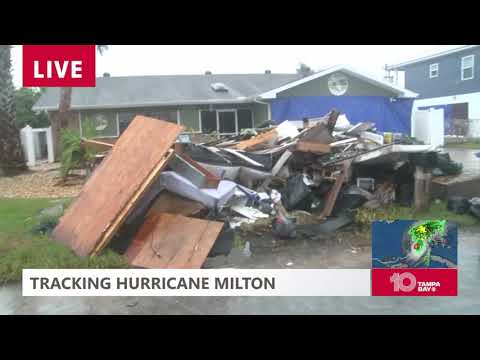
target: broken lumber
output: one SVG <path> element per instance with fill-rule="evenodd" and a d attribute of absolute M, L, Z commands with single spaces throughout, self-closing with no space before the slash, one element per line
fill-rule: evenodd
<path fill-rule="evenodd" d="M 55 240 L 68 246 L 79 256 L 96 255 L 106 245 L 138 202 L 141 197 L 160 173 L 173 153 L 170 149 L 179 134 L 183 131 L 183 127 L 169 122 L 137 115 L 130 125 L 118 140 L 108 155 L 96 169 L 86 183 L 78 197 L 67 210 L 52 234 Z"/>
<path fill-rule="evenodd" d="M 329 144 L 324 144 L 316 142 L 310 141 L 298 141 L 296 146 L 296 150 L 302 152 L 310 152 L 320 154 L 324 154 L 329 153 L 331 152 L 331 148 Z"/>
<path fill-rule="evenodd" d="M 82 138 L 81 141 L 82 146 L 86 147 L 87 148 L 91 148 L 95 150 L 103 152 L 105 151 L 109 151 L 113 148 L 114 144 L 106 142 L 90 139 Z"/>
<path fill-rule="evenodd" d="M 138 232 L 136 236 L 125 253 L 126 258 L 131 265 L 143 268 L 201 268 L 213 245 L 224 225 L 222 222 L 212 221 L 186 217 L 178 214 L 159 213 L 150 215 L 147 219 Z"/>
<path fill-rule="evenodd" d="M 232 146 L 233 149 L 242 150 L 254 150 L 263 145 L 273 145 L 276 140 L 277 140 L 278 136 L 276 129 L 273 129 L 259 135 L 253 137 L 247 140 L 242 141 Z"/>

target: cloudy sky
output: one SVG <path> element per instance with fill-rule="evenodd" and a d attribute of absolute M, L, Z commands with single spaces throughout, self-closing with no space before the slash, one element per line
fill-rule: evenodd
<path fill-rule="evenodd" d="M 109 72 L 113 76 L 140 75 L 185 74 L 202 74 L 208 70 L 214 73 L 260 73 L 268 69 L 275 73 L 293 73 L 301 61 L 315 70 L 339 64 L 349 65 L 357 69 L 381 78 L 384 74 L 383 68 L 385 64 L 393 64 L 457 47 L 462 45 L 187 45 L 113 45 L 101 56 L 97 56 L 96 76 L 100 76 L 105 72 Z M 21 73 L 21 46 L 15 46 L 12 51 L 13 71 L 14 82 L 16 87 L 20 87 L 22 82 Z"/>

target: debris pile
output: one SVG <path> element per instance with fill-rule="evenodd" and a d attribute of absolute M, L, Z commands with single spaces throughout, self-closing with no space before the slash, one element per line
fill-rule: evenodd
<path fill-rule="evenodd" d="M 196 143 L 182 135 L 183 127 L 161 120 L 137 116 L 114 145 L 84 139 L 84 146 L 93 146 L 104 151 L 103 157 L 73 205 L 68 209 L 53 232 L 54 239 L 69 246 L 80 256 L 96 256 L 107 246 L 125 255 L 131 265 L 148 268 L 200 268 L 208 256 L 227 254 L 232 249 L 234 231 L 242 225 L 268 221 L 273 236 L 286 239 L 295 238 L 299 234 L 315 237 L 321 233 L 332 232 L 353 222 L 352 210 L 365 206 L 374 208 L 396 201 L 412 204 L 415 190 L 415 171 L 432 168 L 428 158 L 433 152 L 429 145 L 411 144 L 411 138 L 397 134 L 376 132 L 374 122 L 363 122 L 352 126 L 344 115 L 334 109 L 323 117 L 306 121 L 301 129 L 288 120 L 275 127 L 245 131 L 237 136 L 217 138 L 205 143 Z M 298 223 L 296 213 L 314 220 Z M 441 171 L 452 165 L 446 159 Z"/>

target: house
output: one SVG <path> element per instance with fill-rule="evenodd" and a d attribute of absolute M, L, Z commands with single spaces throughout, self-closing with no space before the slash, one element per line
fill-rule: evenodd
<path fill-rule="evenodd" d="M 335 107 L 343 112 L 351 122 L 368 121 L 376 122 L 380 130 L 409 132 L 411 106 L 416 94 L 385 81 L 374 78 L 345 66 L 337 66 L 306 76 L 295 74 L 274 74 L 268 71 L 262 74 L 213 74 L 208 72 L 203 75 L 176 75 L 115 77 L 105 76 L 97 79 L 96 88 L 73 88 L 71 106 L 74 115 L 69 126 L 83 132 L 87 119 L 93 119 L 100 137 L 113 139 L 118 137 L 126 128 L 135 115 L 140 114 L 166 120 L 184 125 L 189 133 L 203 133 L 238 134 L 242 129 L 256 127 L 269 120 L 279 123 L 285 120 L 299 120 L 322 116 Z M 34 110 L 47 110 L 51 119 L 58 110 L 60 92 L 59 88 L 49 88 L 34 106 Z"/>
<path fill-rule="evenodd" d="M 404 85 L 420 95 L 413 105 L 413 111 L 434 108 L 444 109 L 445 135 L 458 135 L 472 137 L 480 137 L 480 67 L 478 63 L 480 59 L 480 45 L 469 45 L 394 65 L 387 66 L 386 69 L 392 76 L 394 83 Z"/>

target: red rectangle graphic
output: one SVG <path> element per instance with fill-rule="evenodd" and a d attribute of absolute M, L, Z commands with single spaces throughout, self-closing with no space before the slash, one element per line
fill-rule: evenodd
<path fill-rule="evenodd" d="M 23 87 L 95 87 L 96 81 L 95 69 L 96 53 L 96 45 L 23 45 Z"/>
<path fill-rule="evenodd" d="M 457 269 L 432 268 L 398 269 L 385 268 L 377 269 L 372 269 L 372 296 L 457 296 L 458 274 Z"/>

